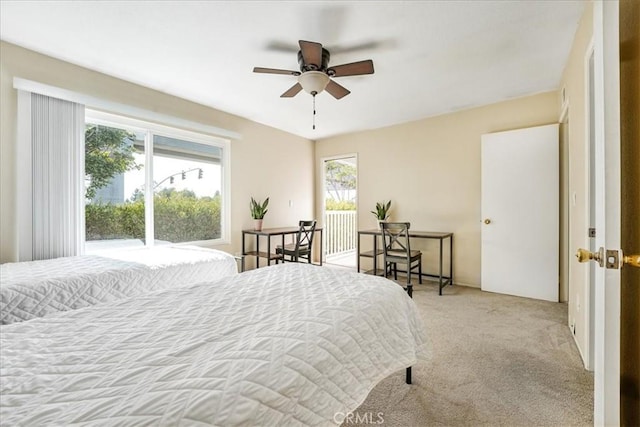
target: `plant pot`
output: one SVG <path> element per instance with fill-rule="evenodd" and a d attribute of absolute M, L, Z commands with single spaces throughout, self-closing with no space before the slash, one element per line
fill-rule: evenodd
<path fill-rule="evenodd" d="M 254 219 L 254 230 L 257 231 L 262 231 L 263 221 L 263 219 Z"/>

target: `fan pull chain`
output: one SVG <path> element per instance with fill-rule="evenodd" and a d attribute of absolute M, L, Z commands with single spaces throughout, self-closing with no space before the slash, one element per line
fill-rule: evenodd
<path fill-rule="evenodd" d="M 315 122 L 316 110 L 315 105 L 316 95 L 314 92 L 313 97 L 313 130 L 315 130 Z"/>

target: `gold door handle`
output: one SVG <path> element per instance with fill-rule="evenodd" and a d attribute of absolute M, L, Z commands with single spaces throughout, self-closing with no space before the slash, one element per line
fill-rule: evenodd
<path fill-rule="evenodd" d="M 585 249 L 579 248 L 576 254 L 577 262 L 584 263 L 592 260 L 597 262 L 601 266 L 603 266 L 603 258 L 604 260 L 603 247 L 597 252 L 591 252 Z"/>
<path fill-rule="evenodd" d="M 486 223 L 487 225 L 491 223 L 491 220 L 487 218 L 488 219 L 486 219 L 483 221 L 485 225 Z"/>
<path fill-rule="evenodd" d="M 640 268 L 640 255 L 635 254 L 637 255 L 628 255 L 623 257 L 623 263 L 624 265 L 628 265 Z"/>
<path fill-rule="evenodd" d="M 579 262 L 583 263 L 592 260 L 597 262 L 601 267 L 605 267 L 609 269 L 618 269 L 626 265 L 640 268 L 640 255 L 623 255 L 622 250 L 606 250 L 602 247 L 596 252 L 592 252 L 581 248 L 577 250 L 576 257 Z"/>

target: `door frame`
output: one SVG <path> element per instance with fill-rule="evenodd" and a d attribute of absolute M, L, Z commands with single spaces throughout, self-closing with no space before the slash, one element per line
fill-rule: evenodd
<path fill-rule="evenodd" d="M 596 164 L 596 247 L 616 249 L 621 247 L 620 196 L 620 107 L 619 6 L 618 2 L 598 0 L 593 3 L 594 73 Z M 619 425 L 620 418 L 620 270 L 598 268 L 595 275 L 594 386 L 594 425 Z"/>
<path fill-rule="evenodd" d="M 588 228 L 592 227 L 597 228 L 595 223 L 596 215 L 594 211 L 597 202 L 595 180 L 590 179 L 596 174 L 594 166 L 595 139 L 597 133 L 593 128 L 598 120 L 596 120 L 595 88 L 592 88 L 590 78 L 594 79 L 593 83 L 595 87 L 595 43 L 592 37 L 585 54 L 584 61 L 585 125 L 585 133 L 586 137 L 584 143 L 585 155 L 585 180 L 586 186 L 585 209 L 586 216 L 585 221 Z M 586 324 L 589 328 L 587 337 L 586 348 L 582 351 L 585 368 L 590 371 L 594 371 L 595 343 L 595 298 L 596 266 L 594 262 L 588 265 L 586 297 Z M 597 250 L 596 240 L 587 237 L 588 250 Z M 593 115 L 591 113 L 591 102 L 595 105 Z M 591 57 L 593 57 L 593 69 L 591 65 Z"/>
<path fill-rule="evenodd" d="M 559 176 L 561 200 L 559 206 L 560 211 L 559 232 L 560 243 L 559 264 L 560 279 L 559 288 L 559 301 L 569 305 L 570 301 L 571 268 L 572 264 L 573 250 L 571 247 L 571 233 L 570 220 L 572 212 L 571 193 L 571 165 L 569 123 L 569 111 L 570 107 L 568 99 L 563 102 L 558 122 L 559 124 L 559 142 L 560 146 L 559 165 L 560 171 Z M 568 323 L 571 321 L 567 319 Z"/>

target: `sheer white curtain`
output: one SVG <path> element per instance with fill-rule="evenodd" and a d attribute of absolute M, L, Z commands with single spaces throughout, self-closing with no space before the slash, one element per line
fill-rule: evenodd
<path fill-rule="evenodd" d="M 84 233 L 84 105 L 25 91 L 19 91 L 18 134 L 18 156 L 19 178 L 18 182 L 19 256 L 21 261 L 54 258 L 64 256 L 80 255 L 83 251 Z"/>

